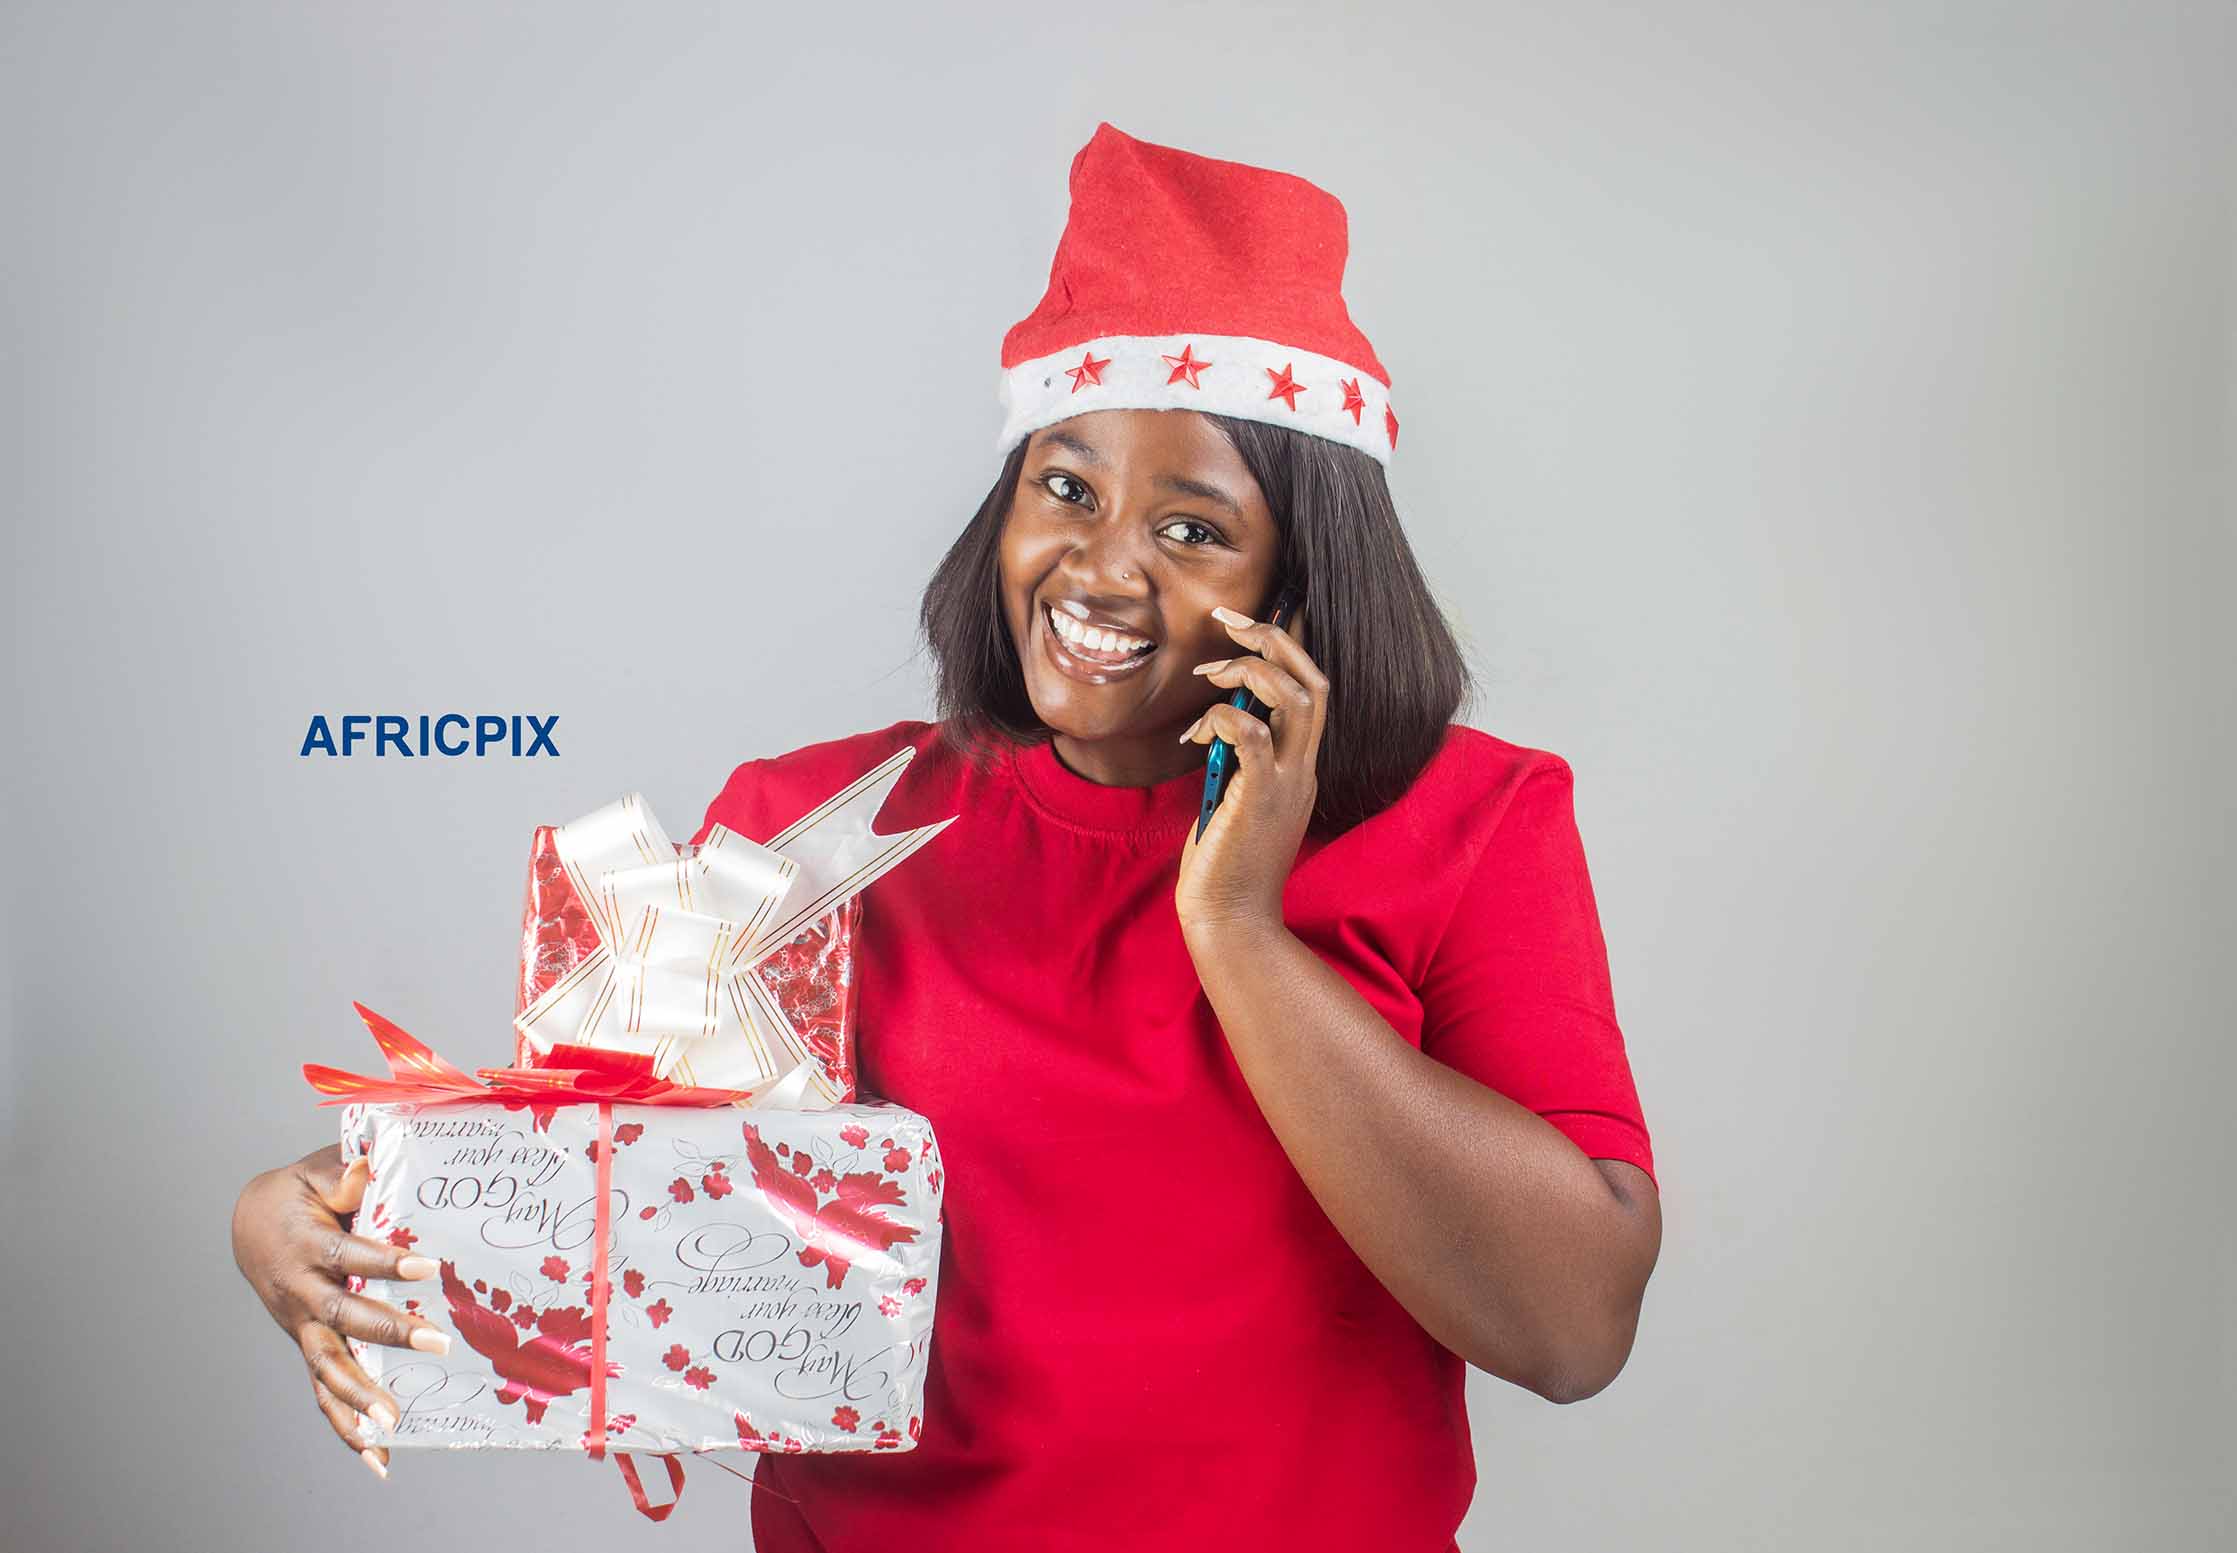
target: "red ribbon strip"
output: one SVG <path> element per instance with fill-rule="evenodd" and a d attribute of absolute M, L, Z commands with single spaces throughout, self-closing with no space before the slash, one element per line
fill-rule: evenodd
<path fill-rule="evenodd" d="M 612 1161 L 614 1150 L 612 1108 L 615 1103 L 702 1107 L 728 1104 L 751 1097 L 747 1091 L 678 1086 L 652 1076 L 649 1057 L 574 1046 L 554 1046 L 549 1067 L 480 1069 L 471 1077 L 382 1016 L 352 1003 L 389 1062 L 389 1078 L 354 1074 L 317 1064 L 303 1064 L 304 1078 L 325 1096 L 321 1106 L 359 1102 L 441 1104 L 470 1101 L 531 1109 L 542 1127 L 560 1104 L 597 1105 L 596 1190 L 592 1246 L 590 1408 L 586 1450 L 594 1461 L 606 1457 L 606 1338 L 610 1283 Z M 666 1520 L 679 1502 L 685 1473 L 675 1453 L 662 1454 L 671 1482 L 672 1500 L 656 1507 L 649 1502 L 630 1452 L 616 1451 L 613 1455 L 637 1510 L 655 1522 Z"/>
<path fill-rule="evenodd" d="M 319 1064 L 303 1064 L 304 1078 L 325 1097 L 319 1104 L 403 1102 L 434 1104 L 470 1101 L 547 1111 L 557 1105 L 604 1102 L 667 1106 L 712 1107 L 750 1098 L 752 1091 L 679 1086 L 653 1076 L 649 1056 L 569 1045 L 554 1045 L 546 1063 L 534 1067 L 484 1068 L 471 1077 L 397 1026 L 360 1004 L 352 1003 L 389 1062 L 389 1078 L 349 1073 Z"/>
<path fill-rule="evenodd" d="M 671 1483 L 672 1497 L 668 1503 L 656 1507 L 649 1503 L 633 1460 L 628 1453 L 617 1453 L 615 1458 L 637 1509 L 649 1519 L 658 1522 L 666 1520 L 679 1503 L 684 1480 L 684 1471 L 679 1458 L 674 1454 L 663 1454 L 657 1458 L 665 1463 Z"/>
<path fill-rule="evenodd" d="M 598 1134 L 596 1142 L 596 1187 L 592 1271 L 590 1291 L 592 1335 L 588 1434 L 586 1448 L 593 1461 L 604 1458 L 606 1447 L 606 1343 L 610 1277 L 609 1273 L 611 1222 L 610 1195 L 614 1144 L 611 1102 L 600 1102 L 598 1108 Z M 625 1465 L 623 1473 L 634 1481 L 634 1473 Z M 645 1508 L 639 1487 L 639 1509 Z"/>

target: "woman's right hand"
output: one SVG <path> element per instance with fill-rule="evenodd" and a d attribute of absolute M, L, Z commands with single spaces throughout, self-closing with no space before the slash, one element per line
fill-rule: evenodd
<path fill-rule="evenodd" d="M 357 1212 L 370 1172 L 364 1158 L 342 1165 L 339 1146 L 331 1146 L 254 1177 L 242 1190 L 232 1218 L 232 1242 L 237 1265 L 280 1327 L 296 1341 L 308 1367 L 317 1404 L 338 1436 L 381 1477 L 387 1477 L 387 1449 L 367 1448 L 359 1432 L 368 1417 L 385 1430 L 393 1430 L 401 1416 L 394 1398 L 367 1375 L 348 1348 L 346 1337 L 438 1354 L 447 1351 L 451 1338 L 431 1323 L 348 1289 L 347 1276 L 416 1282 L 436 1278 L 439 1266 L 430 1258 L 351 1234 L 343 1217 Z"/>

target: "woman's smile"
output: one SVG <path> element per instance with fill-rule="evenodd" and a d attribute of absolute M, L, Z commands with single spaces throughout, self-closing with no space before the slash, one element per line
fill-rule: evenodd
<path fill-rule="evenodd" d="M 1060 672 L 1081 683 L 1096 685 L 1106 684 L 1137 674 L 1157 652 L 1157 644 L 1147 637 L 1094 621 L 1083 607 L 1071 601 L 1041 605 L 1039 634 L 1046 659 Z"/>

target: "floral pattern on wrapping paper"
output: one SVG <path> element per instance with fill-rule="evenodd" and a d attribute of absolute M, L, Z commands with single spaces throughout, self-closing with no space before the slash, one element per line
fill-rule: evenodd
<path fill-rule="evenodd" d="M 777 1153 L 787 1145 L 767 1146 L 754 1122 L 746 1122 L 742 1128 L 754 1183 L 802 1242 L 796 1257 L 804 1268 L 824 1267 L 828 1288 L 840 1289 L 853 1262 L 865 1251 L 878 1256 L 918 1237 L 917 1227 L 890 1219 L 874 1210 L 905 1205 L 906 1197 L 898 1183 L 884 1179 L 875 1169 L 838 1176 L 828 1197 L 806 1173 L 806 1151 L 792 1151 L 794 1168 L 787 1169 Z"/>
<path fill-rule="evenodd" d="M 450 1259 L 439 1263 L 441 1286 L 455 1328 L 468 1347 L 486 1359 L 501 1383 L 495 1395 L 501 1404 L 521 1402 L 528 1423 L 541 1423 L 549 1402 L 587 1388 L 592 1373 L 590 1316 L 586 1308 L 554 1305 L 536 1311 L 525 1301 L 515 1303 L 511 1316 L 483 1304 Z M 611 1361 L 605 1366 L 609 1380 L 622 1374 L 620 1365 Z"/>

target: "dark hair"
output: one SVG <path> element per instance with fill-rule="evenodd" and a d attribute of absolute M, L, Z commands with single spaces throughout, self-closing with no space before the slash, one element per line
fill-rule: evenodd
<path fill-rule="evenodd" d="M 1381 465 L 1369 455 L 1327 439 L 1254 420 L 1206 414 L 1230 441 L 1254 477 L 1281 531 L 1276 581 L 1301 584 L 1307 645 L 1332 687 L 1318 763 L 1313 831 L 1332 835 L 1394 804 L 1435 755 L 1473 687 L 1459 646 L 1405 539 Z M 922 597 L 919 626 L 935 658 L 943 739 L 982 765 L 1001 745 L 1042 743 L 1053 735 L 1032 708 L 1001 600 L 999 562 L 1001 538 L 1030 437 L 1011 450 L 990 492 L 936 569 Z"/>

